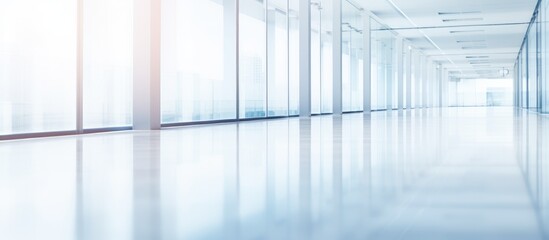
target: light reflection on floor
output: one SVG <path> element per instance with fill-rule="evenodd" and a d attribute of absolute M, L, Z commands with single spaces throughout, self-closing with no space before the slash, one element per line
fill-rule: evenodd
<path fill-rule="evenodd" d="M 0 142 L 0 239 L 323 239 L 544 239 L 549 218 L 549 191 L 545 190 L 548 186 L 549 128 L 547 117 L 508 108 L 450 108 L 397 112 L 376 112 L 370 116 L 351 114 L 342 117 L 324 116 L 307 119 L 296 118 L 179 128 L 150 132 L 126 132 L 18 141 Z"/>

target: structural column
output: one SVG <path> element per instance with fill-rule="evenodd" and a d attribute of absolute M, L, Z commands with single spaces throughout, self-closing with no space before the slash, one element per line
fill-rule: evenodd
<path fill-rule="evenodd" d="M 223 11 L 224 25 L 223 29 L 224 45 L 224 76 L 227 81 L 233 81 L 236 87 L 235 98 L 236 111 L 235 118 L 240 119 L 240 108 L 239 97 L 240 93 L 239 89 L 240 86 L 238 78 L 238 69 L 239 59 L 238 54 L 239 48 L 238 41 L 239 31 L 238 27 L 239 17 L 239 11 L 238 0 L 223 0 Z"/>
<path fill-rule="evenodd" d="M 410 45 L 407 45 L 405 51 L 407 51 L 406 58 L 407 56 L 406 63 L 406 100 L 406 107 L 408 110 L 412 109 L 412 59 L 412 49 Z"/>
<path fill-rule="evenodd" d="M 404 84 L 403 86 L 404 80 L 404 54 L 403 47 L 404 45 L 402 36 L 398 36 L 396 42 L 396 55 L 397 59 L 396 63 L 397 63 L 396 69 L 397 71 L 397 79 L 396 83 L 397 83 L 398 94 L 397 98 L 398 104 L 398 110 L 403 110 L 404 106 Z"/>
<path fill-rule="evenodd" d="M 333 55 L 333 115 L 341 115 L 343 111 L 342 100 L 342 36 L 341 32 L 342 16 L 342 5 L 341 0 L 332 0 L 333 6 L 333 22 L 332 26 L 333 48 L 332 47 Z"/>
<path fill-rule="evenodd" d="M 442 104 L 441 107 L 448 107 L 449 105 L 449 73 L 447 68 L 443 68 L 443 75 L 441 81 L 443 86 L 442 87 L 441 96 L 442 100 Z"/>
<path fill-rule="evenodd" d="M 160 1 L 154 0 L 134 0 L 134 43 L 133 98 L 133 120 L 134 124 L 133 128 L 137 130 L 155 130 L 161 128 L 160 95 L 160 27 L 161 9 Z"/>
<path fill-rule="evenodd" d="M 311 48 L 310 44 L 311 38 L 310 27 L 311 23 L 311 19 L 310 0 L 299 0 L 299 61 L 300 91 L 300 117 L 311 117 Z"/>
<path fill-rule="evenodd" d="M 424 80 L 425 81 L 424 88 L 424 100 L 423 104 L 425 108 L 427 108 L 431 107 L 430 103 L 432 98 L 432 89 L 431 84 L 432 86 L 433 70 L 433 63 L 428 59 L 427 59 L 425 71 L 426 71 L 426 76 Z"/>
<path fill-rule="evenodd" d="M 371 75 L 371 38 L 370 25 L 371 18 L 367 13 L 363 13 L 363 46 L 364 51 L 363 52 L 363 95 L 363 106 L 365 114 L 370 114 L 372 109 L 371 104 L 371 80 L 372 82 Z"/>
<path fill-rule="evenodd" d="M 395 79 L 393 67 L 397 67 L 392 64 L 395 62 L 394 59 L 396 57 L 396 53 L 394 52 L 391 53 L 390 50 L 386 50 L 386 51 L 391 54 L 381 53 L 383 54 L 383 58 L 385 58 L 385 61 L 382 61 L 386 66 L 391 65 L 391 67 L 385 67 L 384 69 L 385 73 L 386 85 L 386 107 L 387 111 L 389 111 L 393 109 L 393 86 Z"/>
<path fill-rule="evenodd" d="M 438 68 L 438 107 L 442 107 L 444 104 L 442 96 L 444 96 L 444 86 L 445 82 L 444 78 L 445 72 L 441 65 L 439 63 Z"/>
<path fill-rule="evenodd" d="M 434 93 L 433 88 L 435 75 L 435 67 L 433 62 L 431 61 L 429 61 L 428 66 L 428 70 L 427 68 L 428 73 L 427 86 L 427 101 L 426 106 L 430 108 L 430 107 L 434 106 L 432 105 Z"/>
<path fill-rule="evenodd" d="M 414 68 L 415 74 L 415 108 L 420 108 L 421 106 L 421 92 L 422 74 L 423 76 L 422 71 L 424 63 L 423 60 L 423 56 L 422 56 L 418 53 L 417 57 L 416 58 L 416 67 Z"/>
<path fill-rule="evenodd" d="M 427 85 L 428 87 L 429 71 L 428 73 L 429 65 L 429 61 L 427 57 L 426 56 L 423 58 L 422 65 L 422 77 L 421 81 L 422 83 L 421 104 L 422 108 L 426 108 L 427 106 L 427 102 L 428 90 Z"/>
<path fill-rule="evenodd" d="M 433 93 L 431 97 L 431 105 L 432 107 L 436 107 L 438 102 L 438 97 L 439 93 L 438 88 L 438 81 L 439 77 L 438 72 L 439 67 L 437 63 L 436 62 L 432 64 L 433 68 L 432 72 L 433 72 L 432 82 L 430 83 L 432 84 L 431 87 Z"/>

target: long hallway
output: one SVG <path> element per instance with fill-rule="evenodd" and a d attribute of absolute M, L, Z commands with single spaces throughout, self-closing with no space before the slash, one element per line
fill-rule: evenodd
<path fill-rule="evenodd" d="M 548 179 L 549 126 L 547 117 L 522 110 L 503 108 L 449 108 L 403 111 L 375 112 L 370 115 L 356 114 L 266 120 L 175 128 L 158 131 L 133 131 L 0 142 L 0 239 L 257 239 L 526 239 L 544 239 L 549 216 L 547 188 Z"/>

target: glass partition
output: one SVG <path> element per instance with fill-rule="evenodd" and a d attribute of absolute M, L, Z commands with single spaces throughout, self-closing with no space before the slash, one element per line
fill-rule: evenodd
<path fill-rule="evenodd" d="M 522 107 L 524 108 L 528 108 L 528 66 L 527 55 L 527 51 L 526 47 L 523 47 L 523 50 L 521 51 L 520 58 L 522 63 L 521 66 L 521 80 L 522 88 L 521 86 L 522 92 Z M 522 45 L 526 46 L 526 44 Z"/>
<path fill-rule="evenodd" d="M 547 34 L 548 30 L 547 21 L 547 11 L 549 4 L 549 0 L 543 0 L 538 4 L 538 8 L 534 12 L 533 21 L 531 21 L 523 43 L 515 63 L 515 89 L 516 103 L 518 107 L 523 108 L 542 113 L 549 113 L 549 84 L 546 76 L 549 65 L 547 54 Z"/>
<path fill-rule="evenodd" d="M 528 33 L 527 53 L 528 63 L 528 109 L 537 109 L 537 102 L 538 98 L 537 89 L 537 45 L 536 26 L 535 22 L 531 27 Z"/>
<path fill-rule="evenodd" d="M 547 38 L 548 36 L 549 27 L 547 23 L 548 19 L 547 12 L 548 14 L 549 1 L 545 0 L 540 6 L 540 30 L 540 35 L 539 47 L 538 51 L 540 51 L 540 64 L 542 71 L 540 71 L 541 76 L 540 81 L 541 87 L 540 91 L 541 97 L 541 107 L 540 112 L 545 113 L 549 113 L 549 78 L 547 78 L 549 71 L 549 56 L 548 47 L 549 47 Z"/>
<path fill-rule="evenodd" d="M 450 106 L 457 107 L 476 107 L 499 106 L 512 106 L 513 102 L 513 79 L 459 79 L 450 83 Z"/>

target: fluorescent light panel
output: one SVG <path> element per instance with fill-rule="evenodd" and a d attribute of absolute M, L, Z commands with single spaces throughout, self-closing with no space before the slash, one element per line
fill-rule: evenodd
<path fill-rule="evenodd" d="M 457 43 L 474 43 L 485 42 L 485 40 L 458 40 Z"/>
<path fill-rule="evenodd" d="M 446 22 L 456 22 L 473 21 L 482 21 L 485 19 L 481 18 L 461 18 L 459 19 L 444 19 L 441 21 Z"/>
<path fill-rule="evenodd" d="M 459 12 L 438 12 L 438 15 L 455 15 L 472 14 L 479 14 L 483 12 L 480 11 L 463 11 Z"/>
<path fill-rule="evenodd" d="M 483 65 L 474 65 L 473 67 L 477 68 L 478 66 L 478 68 L 485 67 L 490 67 L 493 65 L 487 64 Z"/>
<path fill-rule="evenodd" d="M 457 31 L 450 31 L 451 34 L 466 33 L 473 33 L 484 32 L 484 30 L 459 30 Z"/>
<path fill-rule="evenodd" d="M 466 56 L 466 59 L 482 59 L 489 58 L 489 56 Z"/>
<path fill-rule="evenodd" d="M 486 46 L 465 46 L 467 47 L 462 47 L 463 50 L 478 49 L 484 49 L 488 47 Z"/>

